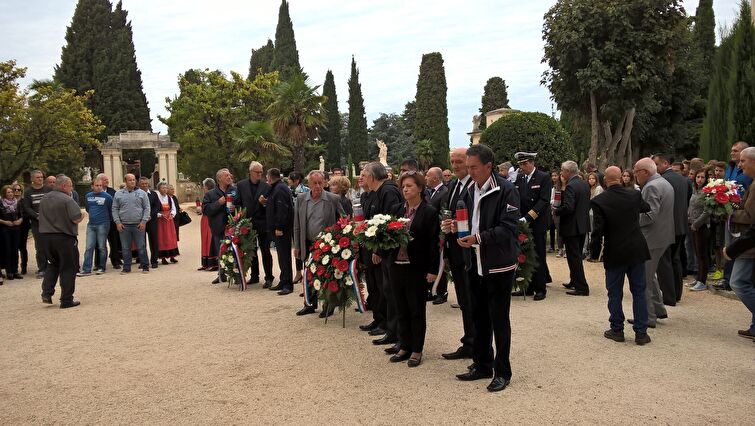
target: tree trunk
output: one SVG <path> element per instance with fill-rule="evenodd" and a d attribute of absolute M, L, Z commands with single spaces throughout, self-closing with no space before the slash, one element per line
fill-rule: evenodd
<path fill-rule="evenodd" d="M 590 91 L 590 95 L 591 117 L 591 143 L 588 155 L 588 158 L 591 163 L 596 164 L 597 162 L 597 155 L 599 147 L 599 132 L 598 128 L 599 124 L 598 118 L 597 103 L 596 98 L 594 92 Z"/>
<path fill-rule="evenodd" d="M 597 164 L 598 168 L 603 170 L 610 165 L 616 165 L 623 168 L 628 166 L 631 161 L 631 133 L 633 126 L 636 110 L 635 108 L 631 108 L 624 112 L 614 128 L 610 119 L 604 120 L 602 123 L 605 140 L 598 152 L 599 156 Z"/>
<path fill-rule="evenodd" d="M 617 165 L 626 168 L 630 167 L 632 162 L 631 137 L 636 110 L 634 107 L 626 112 L 622 131 L 621 132 L 621 143 L 617 152 L 619 156 L 617 159 Z"/>

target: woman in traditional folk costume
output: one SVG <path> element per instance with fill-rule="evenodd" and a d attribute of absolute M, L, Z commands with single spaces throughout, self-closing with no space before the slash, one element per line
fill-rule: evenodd
<path fill-rule="evenodd" d="M 179 255 L 177 242 L 176 229 L 174 223 L 174 219 L 177 213 L 176 206 L 171 196 L 167 194 L 168 187 L 166 182 L 160 182 L 158 185 L 158 196 L 161 206 L 161 211 L 157 213 L 158 227 L 158 246 L 159 248 L 158 255 L 161 259 L 162 264 L 168 264 L 168 258 L 170 258 L 170 263 L 177 263 L 175 257 Z"/>
<path fill-rule="evenodd" d="M 212 242 L 212 235 L 207 216 L 202 215 L 201 207 L 198 203 L 197 214 L 201 215 L 200 227 L 201 231 L 201 265 L 197 270 L 217 271 L 219 268 L 217 254 L 217 247 Z M 215 188 L 215 183 L 213 179 L 208 178 L 203 181 L 203 185 L 205 193 Z"/>

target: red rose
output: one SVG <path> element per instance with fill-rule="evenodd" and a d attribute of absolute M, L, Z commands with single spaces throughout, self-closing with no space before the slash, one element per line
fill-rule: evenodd
<path fill-rule="evenodd" d="M 518 237 L 518 241 L 521 243 L 525 242 L 527 239 L 527 238 L 526 234 L 522 233 L 520 233 Z"/>
<path fill-rule="evenodd" d="M 341 260 L 336 262 L 336 267 L 342 272 L 346 272 L 348 269 L 348 262 L 344 260 Z"/>
<path fill-rule="evenodd" d="M 725 204 L 729 202 L 729 197 L 726 193 L 722 192 L 720 192 L 716 194 L 715 199 L 719 204 Z"/>
<path fill-rule="evenodd" d="M 307 274 L 307 279 L 309 283 L 310 281 L 310 284 L 313 280 L 313 273 L 310 271 L 308 271 Z"/>
<path fill-rule="evenodd" d="M 710 194 L 712 191 L 712 189 L 713 188 L 705 186 L 707 187 L 703 187 L 702 192 L 706 194 Z"/>
<path fill-rule="evenodd" d="M 732 203 L 739 204 L 741 201 L 741 197 L 737 194 L 734 194 L 730 195 L 730 200 Z"/>
<path fill-rule="evenodd" d="M 220 248 L 220 252 L 221 254 L 225 252 L 226 250 L 226 246 L 225 244 L 221 244 Z"/>
<path fill-rule="evenodd" d="M 322 249 L 324 252 L 328 252 L 331 248 L 328 244 L 324 244 L 322 247 Z"/>
<path fill-rule="evenodd" d="M 359 233 L 365 229 L 367 225 L 366 226 L 366 222 L 363 222 L 363 223 L 356 227 L 354 231 L 355 233 Z"/>
<path fill-rule="evenodd" d="M 337 223 L 340 228 L 343 228 L 352 222 L 346 217 L 341 217 L 337 222 Z"/>
<path fill-rule="evenodd" d="M 322 276 L 325 272 L 325 268 L 321 265 L 319 267 L 318 265 L 316 272 L 318 276 Z"/>
<path fill-rule="evenodd" d="M 244 226 L 243 225 L 240 229 L 240 233 L 243 235 L 248 235 L 249 232 L 249 228 Z"/>
<path fill-rule="evenodd" d="M 346 237 L 342 237 L 339 241 L 339 246 L 342 248 L 347 248 L 350 244 L 350 240 L 347 238 Z"/>
<path fill-rule="evenodd" d="M 330 281 L 328 284 L 328 289 L 332 292 L 337 292 L 339 288 L 338 289 L 338 284 L 334 281 Z"/>
<path fill-rule="evenodd" d="M 728 189 L 725 185 L 716 185 L 714 188 L 717 193 L 721 193 L 721 192 L 725 193 Z"/>
<path fill-rule="evenodd" d="M 321 252 L 319 250 L 315 250 L 313 254 L 313 257 L 315 261 L 319 261 L 319 260 L 321 256 Z"/>
<path fill-rule="evenodd" d="M 239 240 L 239 239 L 236 235 L 232 236 L 231 240 L 233 244 L 238 244 Z"/>
<path fill-rule="evenodd" d="M 388 229 L 391 230 L 399 230 L 403 228 L 404 228 L 404 224 L 402 222 L 398 221 L 393 221 L 388 224 Z"/>
<path fill-rule="evenodd" d="M 518 263 L 522 264 L 526 262 L 526 256 L 523 254 L 521 254 L 517 256 Z"/>
<path fill-rule="evenodd" d="M 314 244 L 314 248 L 316 249 L 320 249 L 320 248 L 322 244 L 323 243 L 319 240 L 317 240 Z"/>
<path fill-rule="evenodd" d="M 235 234 L 235 232 L 236 228 L 233 226 L 228 226 L 226 230 L 226 235 L 230 235 L 228 236 Z"/>

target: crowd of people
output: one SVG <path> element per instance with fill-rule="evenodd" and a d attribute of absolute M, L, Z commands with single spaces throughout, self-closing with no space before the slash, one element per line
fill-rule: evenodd
<path fill-rule="evenodd" d="M 421 365 L 427 326 L 426 305 L 447 303 L 447 283 L 452 280 L 464 330 L 457 349 L 441 355 L 447 359 L 473 359 L 467 371 L 456 375 L 460 381 L 492 379 L 487 388 L 491 393 L 505 389 L 511 380 L 509 311 L 512 295 L 532 295 L 535 301 L 545 300 L 551 281 L 547 252 L 567 259 L 570 280 L 562 285 L 570 296 L 590 296 L 590 286 L 585 278 L 584 261 L 604 263 L 610 326 L 603 336 L 614 341 L 624 342 L 624 322 L 631 323 L 638 346 L 651 342 L 647 329 L 656 327 L 682 298 L 685 277 L 694 276 L 687 284 L 691 292 L 706 289 L 710 282 L 720 280 L 720 289 L 732 289 L 753 315 L 751 324 L 737 334 L 755 340 L 755 286 L 752 279 L 755 260 L 755 197 L 750 197 L 749 187 L 755 174 L 755 149 L 740 141 L 733 145 L 729 163 L 696 159 L 676 163 L 662 153 L 638 160 L 630 170 L 611 166 L 599 171 L 593 164 L 564 161 L 559 169 L 548 172 L 537 167 L 537 153 L 516 152 L 515 166 L 508 162 L 495 167 L 493 151 L 484 145 L 452 149 L 449 170 L 433 167 L 421 172 L 415 160 L 402 161 L 397 179 L 378 161 L 362 167 L 355 189 L 341 169 L 284 175 L 253 160 L 249 166 L 249 176 L 236 181 L 228 168 L 203 181 L 205 193 L 195 212 L 201 215 L 201 270 L 216 272 L 213 285 L 228 280 L 217 260 L 230 213 L 243 209 L 255 232 L 259 254 L 252 258 L 249 284 L 263 283 L 262 287 L 284 296 L 294 292 L 294 286 L 303 280 L 305 262 L 319 233 L 342 217 L 363 216 L 366 221 L 381 213 L 406 218 L 412 238 L 407 246 L 385 251 L 360 250 L 360 269 L 367 292 L 366 306 L 373 320 L 361 326 L 395 363 L 406 361 L 410 368 Z M 62 308 L 79 305 L 73 298 L 75 277 L 105 273 L 108 248 L 112 266 L 128 274 L 136 257 L 142 272 L 177 261 L 180 206 L 169 185 L 161 181 L 154 192 L 148 179 L 128 174 L 121 190 L 112 189 L 106 175 L 97 175 L 84 202 L 89 217 L 83 266 L 78 265 L 77 226 L 84 218 L 74 198 L 70 179 L 61 175 L 48 187 L 43 172 L 33 171 L 31 186 L 24 191 L 19 183 L 2 188 L 0 231 L 5 277 L 19 280 L 27 271 L 26 237 L 32 230 L 45 303 L 52 303 L 55 284 L 60 277 Z M 712 216 L 704 206 L 703 187 L 714 177 L 738 182 L 742 196 L 741 206 L 727 219 Z M 520 244 L 519 222 L 525 222 L 531 231 L 538 261 L 529 286 L 513 291 Z M 307 286 L 304 306 L 295 313 L 301 317 L 318 311 L 317 291 Z M 621 305 L 626 276 L 632 296 L 633 318 L 625 318 Z M 319 317 L 332 316 L 334 305 L 321 307 Z M 273 247 L 279 270 L 277 284 L 273 271 Z"/>

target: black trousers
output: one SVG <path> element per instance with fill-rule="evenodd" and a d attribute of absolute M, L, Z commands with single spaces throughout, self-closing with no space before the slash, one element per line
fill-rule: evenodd
<path fill-rule="evenodd" d="M 397 264 L 390 264 L 391 288 L 396 301 L 396 320 L 400 334 L 399 338 L 402 350 L 419 353 L 423 352 L 427 325 L 426 316 L 426 296 L 429 285 L 426 280 L 426 274 L 410 264 Z"/>
<path fill-rule="evenodd" d="M 75 289 L 75 280 L 76 274 L 79 268 L 79 251 L 77 245 L 77 238 L 66 234 L 39 234 L 42 248 L 48 263 L 42 283 L 42 296 L 51 298 L 55 292 L 55 286 L 59 278 L 60 281 L 61 293 L 60 299 L 61 303 L 69 303 L 73 301 L 73 296 Z"/>
<path fill-rule="evenodd" d="M 276 250 L 280 272 L 279 287 L 293 290 L 292 253 L 292 238 L 291 231 L 284 231 L 283 236 L 275 236 Z"/>
<path fill-rule="evenodd" d="M 529 287 L 527 290 L 528 295 L 539 292 L 540 293 L 547 293 L 546 284 L 549 275 L 547 266 L 546 241 L 546 232 L 545 230 L 541 232 L 534 232 L 533 235 L 534 243 L 539 265 L 535 270 Z"/>
<path fill-rule="evenodd" d="M 682 252 L 685 252 L 685 244 L 684 246 L 685 234 L 675 236 L 675 243 L 671 245 L 669 253 L 673 272 L 673 280 L 675 301 L 678 302 L 681 298 L 683 290 L 683 272 L 684 270 L 681 256 Z"/>
<path fill-rule="evenodd" d="M 28 261 L 28 252 L 27 245 L 29 232 L 31 228 L 31 221 L 28 217 L 24 217 L 21 225 L 19 231 L 18 250 L 20 254 L 20 258 L 21 268 L 24 273 L 27 269 Z"/>
<path fill-rule="evenodd" d="M 0 268 L 5 269 L 6 274 L 14 274 L 18 273 L 18 251 L 20 231 L 20 226 L 12 226 L 0 225 L 0 258 Z"/>
<path fill-rule="evenodd" d="M 158 263 L 159 246 L 158 231 L 158 223 L 157 219 L 152 219 L 146 223 L 146 237 L 149 244 L 149 256 L 150 262 L 153 267 Z"/>
<path fill-rule="evenodd" d="M 687 235 L 687 238 L 693 238 L 697 264 L 697 281 L 706 284 L 709 267 L 710 254 L 710 229 L 707 225 L 703 225 L 698 230 L 693 232 L 691 235 Z"/>
<path fill-rule="evenodd" d="M 365 251 L 365 253 L 360 255 L 362 259 L 365 270 L 365 277 L 368 294 L 366 301 L 367 305 L 372 312 L 374 322 L 382 328 L 385 328 L 385 316 L 380 307 L 380 302 L 382 295 L 382 290 L 380 285 L 382 278 L 382 273 L 379 265 L 373 265 L 371 259 L 371 253 Z"/>
<path fill-rule="evenodd" d="M 660 259 L 657 270 L 657 275 L 660 289 L 662 293 L 664 305 L 675 306 L 677 301 L 676 286 L 676 266 L 674 260 L 675 252 L 678 260 L 678 245 L 674 242 L 668 247 Z M 679 269 L 681 266 L 679 263 Z"/>
<path fill-rule="evenodd" d="M 114 267 L 122 265 L 122 247 L 119 234 L 115 222 L 111 221 L 110 226 L 108 233 L 107 239 L 109 247 L 109 257 L 111 261 L 112 266 Z M 94 264 L 99 265 L 100 263 L 98 250 L 95 250 L 95 259 Z"/>
<path fill-rule="evenodd" d="M 584 274 L 582 254 L 582 250 L 585 240 L 585 236 L 583 233 L 582 235 L 563 237 L 568 265 L 570 272 L 570 283 L 575 286 L 575 290 L 589 292 L 589 287 Z"/>
<path fill-rule="evenodd" d="M 31 228 L 32 234 L 35 244 L 35 254 L 37 266 L 39 272 L 45 272 L 47 265 L 47 259 L 40 241 L 39 224 L 38 220 L 31 220 Z"/>
<path fill-rule="evenodd" d="M 265 276 L 264 279 L 271 282 L 274 280 L 273 271 L 273 261 L 270 248 L 271 242 L 270 235 L 267 231 L 261 230 L 256 230 L 257 234 L 257 240 L 260 256 L 254 259 L 251 263 L 251 272 L 252 282 L 256 277 L 258 280 L 260 273 L 259 258 L 261 258 Z"/>
<path fill-rule="evenodd" d="M 462 347 L 471 352 L 473 348 L 475 336 L 474 320 L 473 316 L 472 303 L 469 280 L 467 273 L 463 265 L 455 268 L 452 264 L 451 272 L 458 304 L 462 313 L 462 320 L 464 333 L 461 339 Z"/>
<path fill-rule="evenodd" d="M 448 291 L 448 281 L 445 270 L 441 274 L 441 276 L 436 289 L 436 295 L 446 295 Z"/>
<path fill-rule="evenodd" d="M 480 276 L 478 274 L 474 260 L 472 267 L 468 272 L 472 298 L 474 323 L 477 334 L 474 343 L 473 360 L 480 368 L 493 370 L 496 377 L 501 377 L 509 381 L 512 375 L 510 360 L 511 335 L 510 312 L 511 292 L 516 271 Z M 496 352 L 493 358 L 493 338 L 495 340 Z"/>
<path fill-rule="evenodd" d="M 379 304 L 379 308 L 385 319 L 383 329 L 387 331 L 388 338 L 399 338 L 396 299 L 391 282 L 391 272 L 393 260 L 389 258 L 382 258 L 381 262 L 378 266 L 380 267 L 381 275 L 380 285 L 381 289 L 381 296 Z M 425 288 L 425 298 L 427 293 Z"/>

